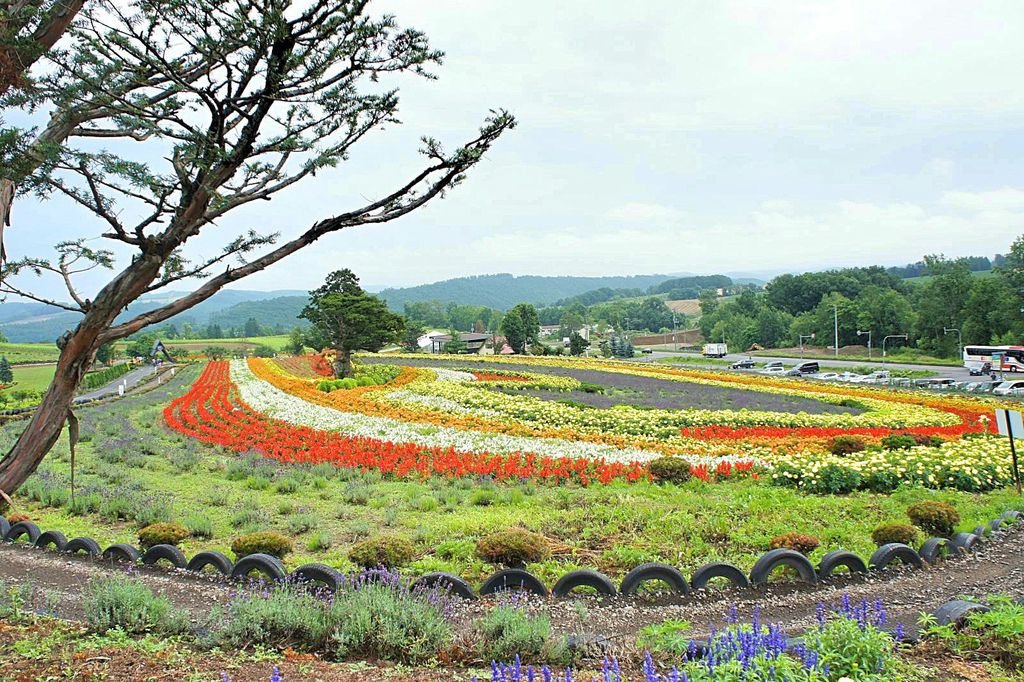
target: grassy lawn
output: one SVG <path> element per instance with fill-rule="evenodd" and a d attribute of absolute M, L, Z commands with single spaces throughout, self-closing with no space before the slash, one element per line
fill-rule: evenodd
<path fill-rule="evenodd" d="M 191 538 L 181 545 L 188 556 L 204 548 L 228 552 L 233 539 L 242 533 L 273 529 L 295 538 L 296 550 L 285 562 L 293 568 L 305 562 L 320 562 L 351 570 L 346 552 L 357 541 L 386 534 L 405 536 L 414 543 L 418 558 L 404 570 L 413 574 L 445 569 L 477 582 L 495 569 L 475 557 L 475 543 L 483 534 L 520 525 L 548 536 L 554 549 L 553 558 L 528 566 L 550 584 L 572 567 L 596 568 L 616 578 L 642 562 L 665 561 L 689 572 L 711 560 L 729 560 L 747 572 L 775 535 L 793 531 L 814 535 L 822 541 L 812 560 L 833 549 L 848 548 L 867 558 L 874 549 L 869 533 L 882 522 L 906 521 L 905 508 L 924 498 L 954 503 L 961 515 L 960 529 L 968 530 L 1021 503 L 1011 489 L 985 494 L 905 488 L 891 495 L 813 496 L 751 480 L 709 484 L 694 480 L 680 486 L 645 483 L 584 487 L 575 485 L 501 484 L 475 479 L 432 479 L 418 482 L 383 480 L 380 475 L 325 466 L 287 465 L 203 446 L 164 427 L 161 407 L 198 374 L 198 366 L 180 373 L 171 385 L 112 404 L 78 411 L 86 441 L 77 451 L 77 511 L 70 508 L 67 441 L 62 441 L 16 498 L 18 510 L 27 512 L 45 529 L 58 529 L 70 536 L 91 535 L 104 547 L 114 542 L 136 543 L 138 525 L 168 519 L 213 532 L 210 539 Z M 12 443 L 17 423 L 0 430 L 0 449 Z"/>
<path fill-rule="evenodd" d="M 43 362 L 56 362 L 59 354 L 58 348 L 52 343 L 0 343 L 0 356 L 5 357 L 13 364 Z"/>
<path fill-rule="evenodd" d="M 55 365 L 42 365 L 40 366 L 19 367 L 17 366 L 13 367 L 13 371 L 15 383 L 11 390 L 45 391 L 53 377 L 55 369 Z"/>
<path fill-rule="evenodd" d="M 200 351 L 211 346 L 225 348 L 231 350 L 250 350 L 259 345 L 266 345 L 278 351 L 282 350 L 289 340 L 289 335 L 274 335 L 268 336 L 222 339 L 162 340 L 167 350 L 180 349 L 186 349 L 190 351 Z M 116 346 L 118 352 L 123 354 L 127 344 L 121 341 Z"/>

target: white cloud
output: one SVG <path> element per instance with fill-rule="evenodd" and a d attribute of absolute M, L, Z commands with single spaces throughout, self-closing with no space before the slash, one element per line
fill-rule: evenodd
<path fill-rule="evenodd" d="M 628 203 L 608 211 L 607 217 L 614 222 L 633 223 L 668 223 L 679 220 L 682 216 L 682 212 L 674 208 L 658 204 L 642 203 Z"/>
<path fill-rule="evenodd" d="M 996 190 L 973 192 L 959 191 L 947 192 L 943 197 L 943 204 L 956 208 L 975 211 L 1011 211 L 1024 210 L 1024 190 L 1010 187 L 1006 187 Z"/>

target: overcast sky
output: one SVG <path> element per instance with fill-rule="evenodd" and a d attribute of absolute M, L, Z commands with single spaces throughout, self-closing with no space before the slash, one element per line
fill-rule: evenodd
<path fill-rule="evenodd" d="M 351 162 L 222 223 L 293 235 L 316 220 L 387 193 L 419 167 L 418 138 L 429 133 L 453 145 L 471 137 L 490 108 L 509 108 L 520 120 L 462 186 L 443 200 L 397 222 L 337 234 L 238 285 L 248 289 L 313 288 L 331 270 L 349 266 L 369 285 L 412 285 L 474 273 L 574 275 L 804 271 L 842 265 L 903 264 L 930 252 L 956 256 L 1001 253 L 1024 228 L 1024 88 L 1024 2 L 825 2 L 588 1 L 393 0 L 376 3 L 377 11 L 395 13 L 400 23 L 422 29 L 447 56 L 437 81 L 401 80 L 403 125 L 378 133 L 355 150 Z M 8 247 L 12 255 L 42 255 L 55 236 L 75 235 L 90 219 L 62 202 L 41 205 L 19 204 Z M 214 250 L 219 242 L 204 237 L 201 250 Z"/>

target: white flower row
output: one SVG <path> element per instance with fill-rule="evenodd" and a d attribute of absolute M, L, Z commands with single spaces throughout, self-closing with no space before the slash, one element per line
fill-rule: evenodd
<path fill-rule="evenodd" d="M 435 374 L 438 381 L 447 382 L 454 382 L 475 381 L 476 377 L 470 372 L 455 370 L 440 368 L 431 368 L 430 371 Z"/>
<path fill-rule="evenodd" d="M 412 442 L 428 447 L 453 448 L 462 452 L 488 452 L 496 454 L 533 453 L 541 456 L 579 458 L 625 463 L 649 461 L 660 457 L 660 453 L 639 449 L 622 449 L 607 445 L 558 439 L 513 436 L 404 422 L 395 419 L 345 412 L 308 402 L 285 392 L 260 379 L 253 374 L 244 360 L 232 360 L 231 365 L 231 378 L 244 402 L 264 415 L 294 424 L 324 430 L 337 431 L 348 435 L 381 439 L 396 442 Z M 688 458 L 689 462 L 700 463 L 704 459 Z"/>

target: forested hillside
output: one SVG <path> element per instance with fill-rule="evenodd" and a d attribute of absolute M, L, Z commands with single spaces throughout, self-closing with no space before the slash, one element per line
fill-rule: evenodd
<path fill-rule="evenodd" d="M 498 274 L 458 278 L 414 287 L 384 290 L 378 295 L 386 300 L 391 309 L 401 313 L 406 303 L 430 301 L 455 302 L 465 305 L 480 305 L 501 310 L 506 310 L 521 302 L 544 305 L 589 291 L 602 288 L 645 290 L 673 278 L 667 275 L 652 275 L 601 277 L 572 277 L 516 276 L 509 274 Z"/>

